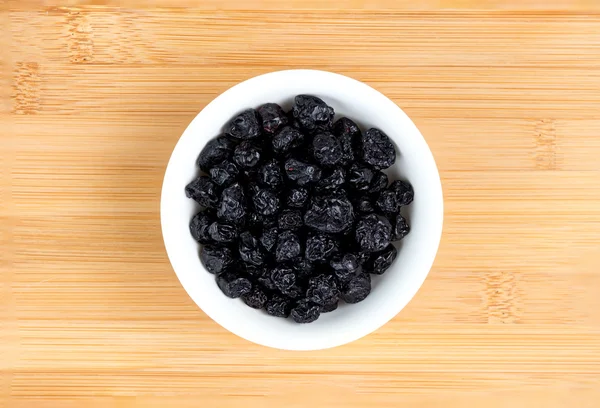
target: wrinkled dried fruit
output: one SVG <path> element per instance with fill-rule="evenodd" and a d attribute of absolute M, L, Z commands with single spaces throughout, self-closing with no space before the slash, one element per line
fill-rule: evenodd
<path fill-rule="evenodd" d="M 273 228 L 268 228 L 264 229 L 262 234 L 259 239 L 262 246 L 269 252 L 273 252 L 276 243 L 279 235 L 279 230 L 275 227 L 271 227 Z"/>
<path fill-rule="evenodd" d="M 363 271 L 366 272 L 380 275 L 384 273 L 391 265 L 395 259 L 397 255 L 397 250 L 391 243 L 385 249 L 379 252 L 373 253 L 369 260 L 363 264 Z"/>
<path fill-rule="evenodd" d="M 385 217 L 374 214 L 368 214 L 370 215 L 363 216 L 358 220 L 355 231 L 355 239 L 361 250 L 365 252 L 375 252 L 383 250 L 391 241 L 392 228 L 390 222 Z"/>
<path fill-rule="evenodd" d="M 278 219 L 278 225 L 280 229 L 285 230 L 296 230 L 303 226 L 303 219 L 301 211 L 292 209 L 288 209 L 281 212 Z"/>
<path fill-rule="evenodd" d="M 216 280 L 219 287 L 224 294 L 228 297 L 233 298 L 237 298 L 250 292 L 252 288 L 252 283 L 246 278 L 240 276 L 233 272 L 227 272 L 217 276 Z"/>
<path fill-rule="evenodd" d="M 324 101 L 317 97 L 309 95 L 299 95 L 295 97 L 295 102 L 292 110 L 294 118 L 296 118 L 303 129 L 311 132 L 317 130 L 327 130 L 331 127 L 334 114 L 334 109 L 328 106 Z"/>
<path fill-rule="evenodd" d="M 290 190 L 287 195 L 287 206 L 293 208 L 303 208 L 306 204 L 308 202 L 309 194 L 308 190 L 306 188 L 298 187 Z"/>
<path fill-rule="evenodd" d="M 320 275 L 309 279 L 309 284 L 307 292 L 307 299 L 321 306 L 325 305 L 329 305 L 338 301 L 340 293 L 335 278 L 331 275 Z"/>
<path fill-rule="evenodd" d="M 288 118 L 286 114 L 283 110 L 278 104 L 272 103 L 268 103 L 259 107 L 257 111 L 262 120 L 262 127 L 265 133 L 269 134 L 273 134 L 277 132 L 280 128 L 288 123 Z"/>
<path fill-rule="evenodd" d="M 394 147 L 388 136 L 378 129 L 371 128 L 361 137 L 360 142 L 362 156 L 362 160 L 366 163 L 377 169 L 382 169 L 387 168 L 394 164 L 396 157 L 396 152 Z"/>
<path fill-rule="evenodd" d="M 342 168 L 335 168 L 325 176 L 317 183 L 315 188 L 318 192 L 322 194 L 326 192 L 331 192 L 336 190 L 343 186 L 346 180 L 346 171 Z"/>
<path fill-rule="evenodd" d="M 213 222 L 210 226 L 208 232 L 212 240 L 221 243 L 230 243 L 235 241 L 238 236 L 238 232 L 237 228 L 233 225 L 228 224 L 219 222 Z"/>
<path fill-rule="evenodd" d="M 239 170 L 234 163 L 228 160 L 224 160 L 213 167 L 209 170 L 209 174 L 213 182 L 221 187 L 225 187 L 231 184 L 235 181 L 239 174 Z"/>
<path fill-rule="evenodd" d="M 289 180 L 295 181 L 298 185 L 303 186 L 312 183 L 317 182 L 321 178 L 322 170 L 317 166 L 300 161 L 294 158 L 286 160 L 284 169 L 287 176 Z"/>
<path fill-rule="evenodd" d="M 305 259 L 301 259 L 301 260 L 293 262 L 292 266 L 298 280 L 303 280 L 308 278 L 313 275 L 315 269 L 313 264 L 309 261 Z"/>
<path fill-rule="evenodd" d="M 368 192 L 372 194 L 377 193 L 383 190 L 387 187 L 388 183 L 388 176 L 384 173 L 380 171 L 376 171 L 373 177 L 370 185 L 368 189 Z"/>
<path fill-rule="evenodd" d="M 281 262 L 290 261 L 297 259 L 300 255 L 302 251 L 302 248 L 299 237 L 294 233 L 290 231 L 285 231 L 278 235 L 277 242 L 275 252 L 275 257 L 277 262 Z"/>
<path fill-rule="evenodd" d="M 288 317 L 292 308 L 292 302 L 288 297 L 278 295 L 274 295 L 266 302 L 265 309 L 267 313 L 273 316 L 280 317 Z"/>
<path fill-rule="evenodd" d="M 232 251 L 228 248 L 214 245 L 207 244 L 202 247 L 200 251 L 200 258 L 204 266 L 210 273 L 219 274 L 223 272 L 233 264 L 234 260 Z"/>
<path fill-rule="evenodd" d="M 355 211 L 360 214 L 369 214 L 374 212 L 375 208 L 370 197 L 368 196 L 362 196 L 358 197 L 352 201 L 353 207 Z"/>
<path fill-rule="evenodd" d="M 233 152 L 235 145 L 233 141 L 223 136 L 216 137 L 217 138 L 210 140 L 202 150 L 197 159 L 197 164 L 203 171 L 208 172 L 210 168 L 230 158 Z"/>
<path fill-rule="evenodd" d="M 216 208 L 218 201 L 218 193 L 216 185 L 206 176 L 202 176 L 189 183 L 185 188 L 186 197 L 193 199 L 202 206 L 208 208 Z"/>
<path fill-rule="evenodd" d="M 261 156 L 261 149 L 252 143 L 247 141 L 244 141 L 237 146 L 234 151 L 233 155 L 233 159 L 236 164 L 242 168 L 251 168 L 255 166 L 259 163 Z"/>
<path fill-rule="evenodd" d="M 374 171 L 367 167 L 356 164 L 354 164 L 349 168 L 348 183 L 351 188 L 357 191 L 367 191 L 371 185 L 374 177 Z"/>
<path fill-rule="evenodd" d="M 393 223 L 392 224 L 392 241 L 397 241 L 403 239 L 410 231 L 410 227 L 406 221 L 406 219 L 399 214 L 398 214 Z"/>
<path fill-rule="evenodd" d="M 354 214 L 352 205 L 346 196 L 330 196 L 328 197 L 316 197 L 312 199 L 304 216 L 304 221 L 306 225 L 321 232 L 330 233 L 339 233 L 351 227 L 354 220 Z"/>
<path fill-rule="evenodd" d="M 267 296 L 263 290 L 259 287 L 255 286 L 250 292 L 242 296 L 242 300 L 243 300 L 245 304 L 255 309 L 262 309 L 268 300 Z"/>
<path fill-rule="evenodd" d="M 207 244 L 212 242 L 209 232 L 209 226 L 213 223 L 213 219 L 207 214 L 202 212 L 195 215 L 192 219 L 190 223 L 190 232 L 193 238 L 200 243 Z"/>
<path fill-rule="evenodd" d="M 315 136 L 313 140 L 312 147 L 313 156 L 318 163 L 324 166 L 333 166 L 339 163 L 342 158 L 342 149 L 338 139 L 332 133 L 320 133 Z"/>
<path fill-rule="evenodd" d="M 370 275 L 365 273 L 361 273 L 352 279 L 342 287 L 341 296 L 345 302 L 350 304 L 357 303 L 365 299 L 369 294 L 371 290 L 371 282 Z"/>
<path fill-rule="evenodd" d="M 305 258 L 310 262 L 326 263 L 333 254 L 339 250 L 337 242 L 331 236 L 324 234 L 315 234 L 308 237 L 306 241 Z"/>
<path fill-rule="evenodd" d="M 304 135 L 297 129 L 293 127 L 287 126 L 283 128 L 273 137 L 271 142 L 273 151 L 276 154 L 282 155 L 288 152 L 301 146 L 304 142 Z"/>
<path fill-rule="evenodd" d="M 392 183 L 388 189 L 396 194 L 398 201 L 399 205 L 404 206 L 409 205 L 413 200 L 414 196 L 414 192 L 412 186 L 406 181 L 397 180 Z"/>
<path fill-rule="evenodd" d="M 345 282 L 349 280 L 355 276 L 358 271 L 360 265 L 358 261 L 357 256 L 351 253 L 344 254 L 338 254 L 334 255 L 330 261 L 330 265 L 333 270 L 335 275 L 340 281 Z"/>
<path fill-rule="evenodd" d="M 400 209 L 400 205 L 397 196 L 395 192 L 390 190 L 383 190 L 380 194 L 376 202 L 376 206 L 381 212 L 389 215 L 398 213 Z"/>
<path fill-rule="evenodd" d="M 265 256 L 261 249 L 259 241 L 249 232 L 247 231 L 240 234 L 239 245 L 239 252 L 241 260 L 248 263 L 258 266 L 262 265 L 265 261 Z"/>
<path fill-rule="evenodd" d="M 357 125 L 351 120 L 345 117 L 341 117 L 333 126 L 333 133 L 338 137 L 342 150 L 342 159 L 340 164 L 347 166 L 355 161 L 355 156 L 354 151 L 359 139 L 360 139 L 361 133 Z"/>
<path fill-rule="evenodd" d="M 304 299 L 297 302 L 295 307 L 291 311 L 290 315 L 295 322 L 300 323 L 309 323 L 314 321 L 318 319 L 320 315 L 320 307 L 306 299 Z"/>
<path fill-rule="evenodd" d="M 259 122 L 259 117 L 257 113 L 254 109 L 249 109 L 242 112 L 230 121 L 225 128 L 225 133 L 233 138 L 245 140 L 248 139 L 253 139 L 259 137 L 261 133 L 261 126 Z"/>
<path fill-rule="evenodd" d="M 284 291 L 292 287 L 296 282 L 296 277 L 292 269 L 288 267 L 284 266 L 276 266 L 271 272 L 271 280 L 276 288 L 281 291 Z"/>
<path fill-rule="evenodd" d="M 227 188 L 225 188 L 221 194 L 220 202 L 217 209 L 217 216 L 221 219 L 237 224 L 243 224 L 245 220 L 246 210 L 246 201 L 243 189 L 239 183 L 235 183 Z"/>
<path fill-rule="evenodd" d="M 272 190 L 264 188 L 254 188 L 251 196 L 254 209 L 257 213 L 262 215 L 269 216 L 276 214 L 280 208 L 280 201 L 276 193 Z"/>
<path fill-rule="evenodd" d="M 283 173 L 280 166 L 279 162 L 275 160 L 271 160 L 265 164 L 260 167 L 258 171 L 258 182 L 264 186 L 270 188 L 279 188 L 283 183 Z"/>

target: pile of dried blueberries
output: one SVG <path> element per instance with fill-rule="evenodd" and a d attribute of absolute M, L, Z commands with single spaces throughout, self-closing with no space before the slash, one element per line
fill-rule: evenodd
<path fill-rule="evenodd" d="M 408 182 L 397 180 L 388 185 L 388 177 L 382 170 L 394 164 L 397 154 L 387 135 L 374 127 L 363 133 L 352 120 L 343 117 L 333 123 L 334 110 L 319 98 L 309 95 L 297 95 L 291 111 L 286 113 L 278 104 L 270 103 L 243 111 L 225 126 L 224 134 L 208 142 L 198 157 L 197 164 L 204 174 L 187 185 L 184 192 L 202 207 L 192 219 L 189 226 L 193 238 L 201 244 L 200 257 L 207 270 L 216 275 L 216 282 L 225 295 L 232 298 L 240 297 L 249 307 L 266 310 L 272 316 L 289 317 L 299 323 L 311 323 L 323 313 L 335 310 L 340 299 L 354 304 L 365 299 L 371 290 L 370 274 L 383 274 L 390 266 L 398 253 L 392 242 L 402 239 L 411 230 L 399 210 L 413 201 L 413 188 Z"/>

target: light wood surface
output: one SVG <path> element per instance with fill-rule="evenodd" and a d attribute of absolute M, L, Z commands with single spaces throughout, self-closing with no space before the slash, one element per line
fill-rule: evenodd
<path fill-rule="evenodd" d="M 27 0 L 0 2 L 0 135 L 2 179 L 0 185 L 0 406 L 21 407 L 457 407 L 518 408 L 599 407 L 600 396 L 600 9 L 598 1 L 340 1 L 336 7 L 324 1 L 183 2 L 176 9 L 167 1 L 82 1 L 50 2 Z M 228 333 L 203 314 L 187 296 L 167 261 L 159 227 L 159 196 L 163 173 L 172 148 L 188 123 L 212 98 L 239 81 L 264 72 L 295 67 L 333 70 L 364 81 L 395 100 L 419 126 L 435 155 L 442 178 L 445 198 L 444 233 L 436 263 L 418 295 L 395 319 L 374 334 L 347 346 L 320 352 L 284 352 L 253 345 Z"/>

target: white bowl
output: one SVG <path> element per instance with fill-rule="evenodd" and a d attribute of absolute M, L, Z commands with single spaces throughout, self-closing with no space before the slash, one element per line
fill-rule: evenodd
<path fill-rule="evenodd" d="M 245 81 L 224 92 L 205 107 L 189 125 L 174 148 L 165 173 L 161 199 L 161 221 L 164 240 L 169 259 L 179 279 L 187 292 L 200 308 L 215 321 L 231 332 L 252 342 L 271 347 L 290 350 L 317 350 L 346 344 L 373 332 L 398 314 L 417 292 L 425 279 L 433 263 L 441 237 L 443 218 L 443 199 L 440 179 L 432 153 L 416 126 L 396 104 L 379 92 L 359 81 L 334 73 L 312 70 L 287 70 L 262 75 Z M 298 93 L 317 95 L 336 110 L 336 117 L 346 116 L 356 121 L 364 129 L 377 127 L 387 134 L 395 144 L 399 155 L 395 165 L 388 172 L 391 180 L 401 178 L 410 181 L 414 188 L 415 198 L 405 214 L 409 220 L 412 231 L 400 243 L 398 256 L 393 264 L 383 276 L 372 276 L 372 292 L 363 302 L 351 305 L 340 302 L 340 307 L 333 312 L 324 314 L 315 322 L 308 324 L 297 324 L 289 319 L 276 318 L 248 307 L 239 299 L 230 299 L 223 295 L 215 282 L 214 276 L 205 270 L 198 257 L 199 246 L 190 235 L 188 223 L 198 208 L 193 200 L 186 198 L 184 188 L 198 173 L 195 163 L 199 153 L 209 140 L 219 135 L 224 124 L 242 110 L 269 102 L 280 103 L 287 111 Z"/>

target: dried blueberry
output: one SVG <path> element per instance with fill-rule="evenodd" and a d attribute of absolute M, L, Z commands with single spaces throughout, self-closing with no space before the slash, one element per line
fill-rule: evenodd
<path fill-rule="evenodd" d="M 264 229 L 262 234 L 259 239 L 261 244 L 268 252 L 272 252 L 275 248 L 279 233 L 279 230 L 275 227 Z"/>
<path fill-rule="evenodd" d="M 337 303 L 340 294 L 335 277 L 331 275 L 325 275 L 323 274 L 309 279 L 307 294 L 307 299 L 321 306 L 325 305 L 329 305 L 333 303 Z"/>
<path fill-rule="evenodd" d="M 308 190 L 306 188 L 298 187 L 290 190 L 287 195 L 287 206 L 293 208 L 303 208 L 306 204 L 308 202 L 309 194 Z"/>
<path fill-rule="evenodd" d="M 303 219 L 301 211 L 292 209 L 288 209 L 281 212 L 278 219 L 278 225 L 280 229 L 285 230 L 296 230 L 303 226 Z"/>
<path fill-rule="evenodd" d="M 388 176 L 384 173 L 380 171 L 375 172 L 368 190 L 369 193 L 377 193 L 383 190 L 387 187 L 388 183 Z"/>
<path fill-rule="evenodd" d="M 361 273 L 352 279 L 342 287 L 341 296 L 345 302 L 350 304 L 357 303 L 365 299 L 369 294 L 371 290 L 371 282 L 370 275 L 365 273 Z"/>
<path fill-rule="evenodd" d="M 308 278 L 313 275 L 314 269 L 314 265 L 309 261 L 305 259 L 295 260 L 292 265 L 298 280 L 303 280 Z"/>
<path fill-rule="evenodd" d="M 271 271 L 270 269 L 266 269 L 263 274 L 258 277 L 257 280 L 263 287 L 267 289 L 272 291 L 277 290 L 277 288 L 271 279 Z"/>
<path fill-rule="evenodd" d="M 292 299 L 297 299 L 304 296 L 306 290 L 301 287 L 297 285 L 294 285 L 289 288 L 281 291 L 283 292 L 281 293 Z"/>
<path fill-rule="evenodd" d="M 201 176 L 194 180 L 185 187 L 186 196 L 193 199 L 202 206 L 208 208 L 216 208 L 218 201 L 218 193 L 216 185 L 206 176 Z"/>
<path fill-rule="evenodd" d="M 209 226 L 208 232 L 212 240 L 221 243 L 230 243 L 235 241 L 238 236 L 238 232 L 237 228 L 233 225 L 228 224 L 219 222 L 214 222 Z"/>
<path fill-rule="evenodd" d="M 396 180 L 389 186 L 388 190 L 393 191 L 396 195 L 400 206 L 405 206 L 410 204 L 413 200 L 414 196 L 414 192 L 412 187 L 410 183 L 406 182 L 407 181 Z"/>
<path fill-rule="evenodd" d="M 232 265 L 234 260 L 232 252 L 229 248 L 212 245 L 208 244 L 203 246 L 200 251 L 200 258 L 204 266 L 210 273 L 219 274 L 223 272 Z"/>
<path fill-rule="evenodd" d="M 247 231 L 240 234 L 239 241 L 239 250 L 240 258 L 245 262 L 258 266 L 262 265 L 265 261 L 265 256 L 260 247 L 260 242 L 249 232 Z"/>
<path fill-rule="evenodd" d="M 224 189 L 221 195 L 220 202 L 217 209 L 217 215 L 220 219 L 237 224 L 241 224 L 245 222 L 246 208 L 246 201 L 243 189 L 239 183 L 236 183 Z"/>
<path fill-rule="evenodd" d="M 286 160 L 284 169 L 287 176 L 289 180 L 295 181 L 298 185 L 303 186 L 312 183 L 317 182 L 321 177 L 322 171 L 318 166 L 303 162 L 296 159 L 291 158 L 291 159 Z"/>
<path fill-rule="evenodd" d="M 280 208 L 280 201 L 277 195 L 273 190 L 262 188 L 254 188 L 251 196 L 254 209 L 257 213 L 262 215 L 269 216 L 276 214 Z"/>
<path fill-rule="evenodd" d="M 267 313 L 273 316 L 280 317 L 288 317 L 292 308 L 292 302 L 288 297 L 278 295 L 274 295 L 266 302 L 265 309 Z"/>
<path fill-rule="evenodd" d="M 320 315 L 320 307 L 306 299 L 304 299 L 297 302 L 295 306 L 291 311 L 290 315 L 296 323 L 310 323 L 318 319 Z"/>
<path fill-rule="evenodd" d="M 371 199 L 369 196 L 361 196 L 356 198 L 352 201 L 353 207 L 356 212 L 362 214 L 369 214 L 374 212 L 375 208 Z"/>
<path fill-rule="evenodd" d="M 357 222 L 355 232 L 355 238 L 361 250 L 365 252 L 375 252 L 383 250 L 390 242 L 391 240 L 392 227 L 390 223 L 385 217 L 374 214 L 370 214 L 361 217 Z"/>
<path fill-rule="evenodd" d="M 320 133 L 315 136 L 312 143 L 312 152 L 315 160 L 320 164 L 324 166 L 334 166 L 339 163 L 342 158 L 342 150 L 338 139 L 332 133 Z"/>
<path fill-rule="evenodd" d="M 243 264 L 245 273 L 254 278 L 258 278 L 262 276 L 264 276 L 263 275 L 267 269 L 267 267 L 263 265 L 258 266 L 253 264 L 244 262 Z"/>
<path fill-rule="evenodd" d="M 202 212 L 195 215 L 192 219 L 189 226 L 190 228 L 190 232 L 193 238 L 200 243 L 207 244 L 212 242 L 208 229 L 213 220 L 208 214 Z"/>
<path fill-rule="evenodd" d="M 351 227 L 354 220 L 354 214 L 352 205 L 346 196 L 330 196 L 328 197 L 314 197 L 311 201 L 307 210 L 304 216 L 304 221 L 306 225 L 321 232 L 330 233 L 339 233 Z"/>
<path fill-rule="evenodd" d="M 331 312 L 337 309 L 338 307 L 338 302 L 333 303 L 328 305 L 321 306 L 321 313 L 326 313 Z"/>
<path fill-rule="evenodd" d="M 243 168 L 251 168 L 255 166 L 259 163 L 261 156 L 261 149 L 254 144 L 248 141 L 244 141 L 237 146 L 234 151 L 233 155 L 233 159 L 237 165 Z"/>
<path fill-rule="evenodd" d="M 258 176 L 258 182 L 262 184 L 263 186 L 271 188 L 276 188 L 280 187 L 283 183 L 283 173 L 279 164 L 276 160 L 271 160 L 265 164 L 260 167 L 257 174 Z"/>
<path fill-rule="evenodd" d="M 225 133 L 233 138 L 245 140 L 248 139 L 253 139 L 259 137 L 261 133 L 261 127 L 258 114 L 254 109 L 249 109 L 242 112 L 230 121 L 225 128 Z"/>
<path fill-rule="evenodd" d="M 210 168 L 230 158 L 236 143 L 223 136 L 220 136 L 209 141 L 203 149 L 197 159 L 197 164 L 203 171 L 208 172 Z"/>
<path fill-rule="evenodd" d="M 327 105 L 324 101 L 317 97 L 309 95 L 299 95 L 295 97 L 295 101 L 292 112 L 294 117 L 298 120 L 301 126 L 308 131 L 322 130 L 326 130 L 331 127 L 334 114 L 334 109 Z"/>
<path fill-rule="evenodd" d="M 228 160 L 225 160 L 218 164 L 217 164 L 209 170 L 209 174 L 213 182 L 221 187 L 225 187 L 229 185 L 235 181 L 239 173 L 239 171 L 235 164 Z"/>
<path fill-rule="evenodd" d="M 296 283 L 296 277 L 292 269 L 288 267 L 284 266 L 276 266 L 271 272 L 271 280 L 277 289 L 281 291 L 285 291 L 291 287 Z"/>
<path fill-rule="evenodd" d="M 360 191 L 367 191 L 371 185 L 374 177 L 374 172 L 370 168 L 356 164 L 353 164 L 349 170 L 348 179 L 348 183 L 353 190 Z"/>
<path fill-rule="evenodd" d="M 357 256 L 351 253 L 344 254 L 335 254 L 330 261 L 330 265 L 332 268 L 336 277 L 341 281 L 344 282 L 349 280 L 357 274 L 360 265 L 358 261 Z"/>
<path fill-rule="evenodd" d="M 397 241 L 403 239 L 410 231 L 410 227 L 407 222 L 405 218 L 398 214 L 392 224 L 392 241 Z"/>
<path fill-rule="evenodd" d="M 347 166 L 355 161 L 355 157 L 354 150 L 361 135 L 360 129 L 358 127 L 353 121 L 345 117 L 341 117 L 333 126 L 333 132 L 338 137 L 342 150 L 342 156 L 341 165 Z"/>
<path fill-rule="evenodd" d="M 268 103 L 259 107 L 257 111 L 262 120 L 262 127 L 265 133 L 269 134 L 273 134 L 277 132 L 279 128 L 286 125 L 288 122 L 288 118 L 286 114 L 283 110 L 278 104 L 272 103 Z"/>
<path fill-rule="evenodd" d="M 275 252 L 275 257 L 277 262 L 281 262 L 290 261 L 294 260 L 300 256 L 302 249 L 299 237 L 294 233 L 290 231 L 285 231 L 278 235 L 277 242 Z"/>
<path fill-rule="evenodd" d="M 319 181 L 316 185 L 316 190 L 321 193 L 330 191 L 334 191 L 338 189 L 343 186 L 346 180 L 346 171 L 342 168 L 335 168 Z"/>
<path fill-rule="evenodd" d="M 398 199 L 398 197 L 394 191 L 390 190 L 385 190 L 380 193 L 376 203 L 377 208 L 382 212 L 389 215 L 398 213 L 400 206 Z"/>
<path fill-rule="evenodd" d="M 228 297 L 233 298 L 237 298 L 246 294 L 250 292 L 252 288 L 252 283 L 246 278 L 240 276 L 233 272 L 227 272 L 217 276 L 216 280 L 219 287 L 224 294 Z"/>
<path fill-rule="evenodd" d="M 311 262 L 316 262 L 325 263 L 333 254 L 339 250 L 337 242 L 331 236 L 324 234 L 313 234 L 308 237 L 306 241 L 305 255 L 305 259 Z"/>
<path fill-rule="evenodd" d="M 372 254 L 368 261 L 363 264 L 363 271 L 366 272 L 380 275 L 384 273 L 391 265 L 395 259 L 397 255 L 397 250 L 394 245 L 390 244 L 383 250 Z"/>
<path fill-rule="evenodd" d="M 293 127 L 287 126 L 279 131 L 272 139 L 271 144 L 272 144 L 272 148 L 275 154 L 284 154 L 302 145 L 304 141 L 304 136 L 301 131 Z"/>
<path fill-rule="evenodd" d="M 394 147 L 388 136 L 378 129 L 371 128 L 360 138 L 360 142 L 362 157 L 363 161 L 377 169 L 382 169 L 387 168 L 394 164 L 396 157 L 396 152 Z"/>
<path fill-rule="evenodd" d="M 261 309 L 266 303 L 268 298 L 264 291 L 260 287 L 255 286 L 250 292 L 242 296 L 242 300 L 243 300 L 245 304 L 255 309 Z"/>

